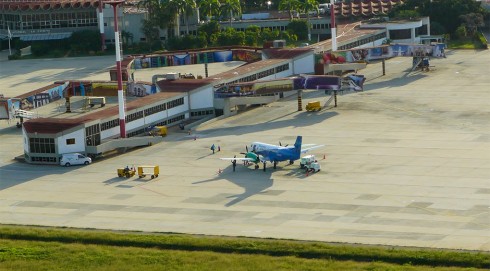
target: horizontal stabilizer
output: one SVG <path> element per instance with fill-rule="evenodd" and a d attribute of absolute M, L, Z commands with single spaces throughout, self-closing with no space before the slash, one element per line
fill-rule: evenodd
<path fill-rule="evenodd" d="M 218 158 L 222 160 L 227 160 L 231 161 L 235 160 L 240 161 L 255 161 L 255 159 L 249 158 Z"/>
<path fill-rule="evenodd" d="M 301 150 L 301 153 L 305 153 L 311 150 L 317 149 L 326 146 L 324 145 L 318 145 L 316 146 L 304 149 Z"/>

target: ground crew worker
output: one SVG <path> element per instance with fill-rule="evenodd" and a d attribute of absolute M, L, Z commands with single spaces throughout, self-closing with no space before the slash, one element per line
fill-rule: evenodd
<path fill-rule="evenodd" d="M 215 146 L 214 143 L 211 147 L 211 149 L 214 155 L 215 151 Z"/>
<path fill-rule="evenodd" d="M 236 164 L 236 159 L 234 159 L 233 161 L 232 159 L 233 172 L 235 172 Z M 236 155 L 233 157 L 236 158 Z"/>

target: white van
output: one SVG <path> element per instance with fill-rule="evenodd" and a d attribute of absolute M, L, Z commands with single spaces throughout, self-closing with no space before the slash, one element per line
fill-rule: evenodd
<path fill-rule="evenodd" d="M 85 155 L 78 153 L 69 153 L 65 154 L 62 154 L 62 156 L 60 160 L 60 165 L 68 167 L 72 165 L 87 165 L 91 163 L 92 161 L 93 160 L 89 157 L 83 156 Z"/>
<path fill-rule="evenodd" d="M 325 3 L 323 4 L 319 4 L 318 6 L 320 14 L 323 14 L 330 13 L 331 4 L 329 3 Z"/>

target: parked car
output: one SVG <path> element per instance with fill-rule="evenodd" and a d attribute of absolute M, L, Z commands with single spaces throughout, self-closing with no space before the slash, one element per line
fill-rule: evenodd
<path fill-rule="evenodd" d="M 91 163 L 92 159 L 91 158 L 79 153 L 69 153 L 65 154 L 62 154 L 62 156 L 60 160 L 60 165 L 68 167 L 72 165 L 87 165 Z"/>

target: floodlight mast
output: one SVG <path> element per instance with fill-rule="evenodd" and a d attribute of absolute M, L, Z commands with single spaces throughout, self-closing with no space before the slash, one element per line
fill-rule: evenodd
<path fill-rule="evenodd" d="M 105 45 L 105 37 L 103 12 L 103 4 L 102 0 L 99 0 L 98 10 L 99 14 L 99 28 L 101 36 L 101 51 L 105 51 L 106 46 Z"/>
<path fill-rule="evenodd" d="M 335 14 L 335 0 L 330 0 L 331 6 L 330 6 L 331 24 L 331 33 L 332 47 L 332 51 L 337 51 L 337 46 L 336 33 Z"/>
<path fill-rule="evenodd" d="M 119 118 L 120 132 L 120 138 L 126 138 L 125 117 L 125 108 L 124 95 L 122 83 L 122 79 L 121 56 L 121 50 L 120 45 L 121 47 L 120 37 L 118 27 L 117 5 L 126 2 L 123 0 L 114 0 L 110 1 L 104 1 L 104 4 L 108 4 L 112 6 L 114 11 L 114 24 L 115 40 L 116 62 L 117 73 L 118 95 Z"/>

